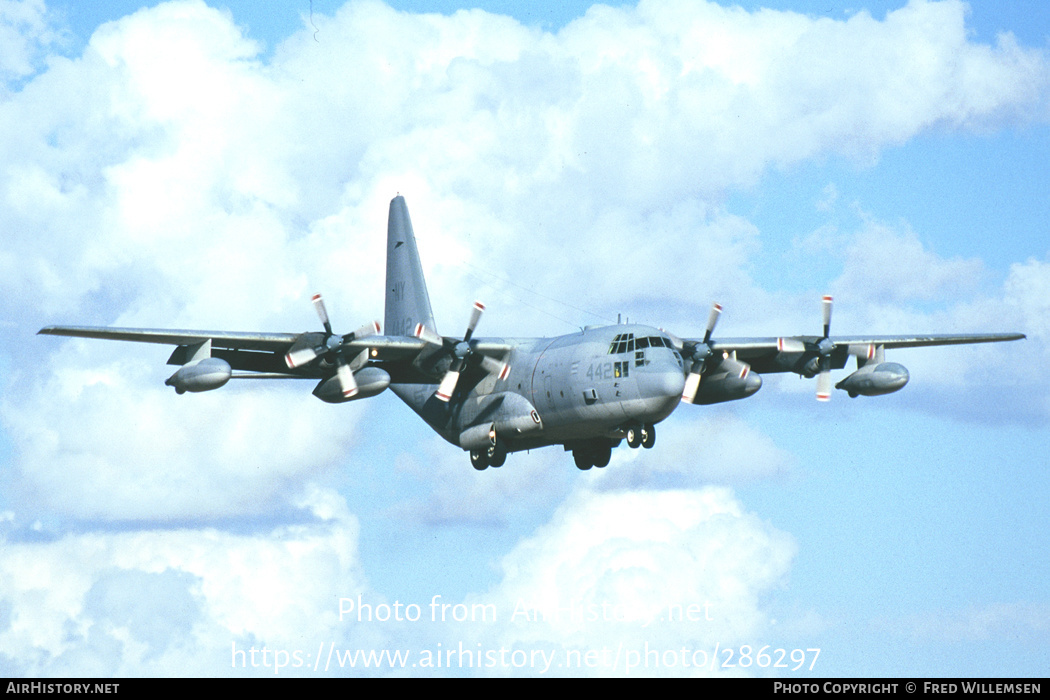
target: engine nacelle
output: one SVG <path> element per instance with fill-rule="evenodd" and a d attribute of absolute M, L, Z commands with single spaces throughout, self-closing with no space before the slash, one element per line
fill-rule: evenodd
<path fill-rule="evenodd" d="M 335 404 L 371 397 L 379 394 L 389 386 L 391 379 L 390 375 L 385 371 L 376 367 L 365 367 L 353 373 L 359 391 L 351 397 L 344 396 L 338 377 L 334 375 L 320 382 L 313 391 L 313 395 L 325 402 Z"/>
<path fill-rule="evenodd" d="M 884 395 L 898 391 L 906 385 L 909 379 L 909 373 L 903 365 L 891 362 L 885 362 L 877 364 L 870 363 L 866 365 L 836 384 L 836 388 L 847 391 L 852 398 L 858 395 L 873 396 Z"/>
<path fill-rule="evenodd" d="M 224 386 L 232 376 L 232 370 L 230 364 L 219 358 L 207 358 L 193 364 L 186 365 L 181 368 L 165 382 L 166 385 L 174 387 L 177 393 L 210 391 Z"/>
<path fill-rule="evenodd" d="M 762 380 L 760 375 L 751 371 L 747 365 L 729 357 L 721 363 L 714 372 L 703 376 L 700 383 L 693 404 L 707 405 L 746 398 L 757 392 L 762 387 Z"/>

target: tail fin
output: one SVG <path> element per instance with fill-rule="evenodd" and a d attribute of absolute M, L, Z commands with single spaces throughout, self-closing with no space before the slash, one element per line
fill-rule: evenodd
<path fill-rule="evenodd" d="M 398 194 L 390 203 L 388 226 L 385 317 L 384 332 L 388 335 L 411 336 L 419 323 L 436 334 L 436 328 L 417 248 L 413 229 L 404 198 Z"/>

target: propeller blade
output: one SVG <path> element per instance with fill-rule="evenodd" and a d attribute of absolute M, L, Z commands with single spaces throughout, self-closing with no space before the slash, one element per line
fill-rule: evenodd
<path fill-rule="evenodd" d="M 778 352 L 789 353 L 801 353 L 805 352 L 806 348 L 805 342 L 796 338 L 777 338 Z"/>
<path fill-rule="evenodd" d="M 510 367 L 507 363 L 485 356 L 481 356 L 481 365 L 488 373 L 497 375 L 500 380 L 506 379 L 510 372 Z"/>
<path fill-rule="evenodd" d="M 443 346 L 444 342 L 442 337 L 422 324 L 417 324 L 414 333 L 415 337 L 419 338 L 430 344 Z"/>
<path fill-rule="evenodd" d="M 831 396 L 832 382 L 830 371 L 822 371 L 817 378 L 817 390 L 816 397 L 818 401 L 826 402 L 830 400 Z"/>
<path fill-rule="evenodd" d="M 685 343 L 682 339 L 671 333 L 665 329 L 661 328 L 659 330 L 665 334 L 671 342 L 673 347 L 681 353 L 684 348 Z"/>
<path fill-rule="evenodd" d="M 353 372 L 347 364 L 340 362 L 337 368 L 336 374 L 344 397 L 349 398 L 357 394 L 359 390 Z"/>
<path fill-rule="evenodd" d="M 436 393 L 436 397 L 440 400 L 445 402 L 449 402 L 455 390 L 460 374 L 458 370 L 453 369 L 447 372 L 440 384 Z"/>
<path fill-rule="evenodd" d="M 485 310 L 485 306 L 479 301 L 475 301 L 472 310 L 471 315 L 464 338 L 464 342 L 469 342 L 484 310 Z"/>
<path fill-rule="evenodd" d="M 286 365 L 291 369 L 305 365 L 317 358 L 320 354 L 316 348 L 311 348 L 307 347 L 288 353 L 285 357 Z"/>
<path fill-rule="evenodd" d="M 332 335 L 332 328 L 321 294 L 317 293 L 312 298 L 315 309 L 324 327 L 327 334 Z"/>
<path fill-rule="evenodd" d="M 352 333 L 352 339 L 359 339 L 381 334 L 380 333 L 380 325 L 378 321 L 374 321 L 364 325 Z"/>
<path fill-rule="evenodd" d="M 832 308 L 833 297 L 829 295 L 824 295 L 822 298 L 823 334 L 824 333 L 823 337 L 828 338 L 830 334 L 830 327 Z"/>
<path fill-rule="evenodd" d="M 703 343 L 706 344 L 710 341 L 713 331 L 722 312 L 723 307 L 719 303 L 714 303 L 710 312 Z"/>
<path fill-rule="evenodd" d="M 686 379 L 682 396 L 682 401 L 689 403 L 693 403 L 697 394 L 702 375 L 698 372 L 691 372 Z"/>

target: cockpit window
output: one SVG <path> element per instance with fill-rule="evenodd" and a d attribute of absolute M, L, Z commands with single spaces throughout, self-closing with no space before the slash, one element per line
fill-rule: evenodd
<path fill-rule="evenodd" d="M 668 339 L 658 336 L 635 338 L 634 334 L 623 334 L 617 335 L 612 342 L 609 350 L 609 354 L 619 354 L 644 350 L 651 347 L 661 347 L 673 349 L 673 345 Z"/>
<path fill-rule="evenodd" d="M 628 352 L 633 352 L 635 345 L 635 339 L 634 334 L 627 333 L 629 334 L 620 334 L 615 337 L 610 347 L 609 354 L 620 354 Z"/>

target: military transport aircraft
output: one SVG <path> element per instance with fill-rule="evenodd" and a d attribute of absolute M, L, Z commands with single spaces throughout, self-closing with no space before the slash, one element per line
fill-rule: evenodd
<path fill-rule="evenodd" d="M 834 386 L 853 397 L 882 395 L 900 390 L 910 378 L 905 366 L 884 360 L 884 349 L 1018 340 L 1026 336 L 1017 334 L 830 337 L 831 296 L 822 297 L 823 335 L 715 340 L 712 336 L 723 307 L 713 305 L 703 338 L 679 338 L 657 328 L 626 324 L 592 328 L 553 338 L 499 339 L 473 336 L 485 306 L 475 302 L 462 338 L 438 334 L 404 197 L 391 200 L 388 223 L 385 317 L 385 336 L 375 322 L 346 335 L 335 334 L 320 294 L 312 299 L 325 331 L 297 333 L 258 333 L 59 326 L 43 328 L 41 334 L 176 345 L 167 363 L 182 366 L 165 382 L 180 394 L 218 389 L 234 377 L 307 378 L 319 380 L 312 394 L 326 402 L 337 403 L 371 397 L 389 388 L 443 438 L 469 452 L 472 465 L 479 470 L 503 466 L 507 453 L 552 445 L 572 451 L 576 465 L 582 470 L 609 465 L 611 450 L 625 439 L 631 448 L 653 448 L 656 426 L 682 403 L 709 404 L 746 398 L 761 389 L 761 373 L 790 372 L 817 379 L 817 399 L 827 401 L 831 394 L 831 370 L 843 369 L 852 355 L 858 368 Z"/>

